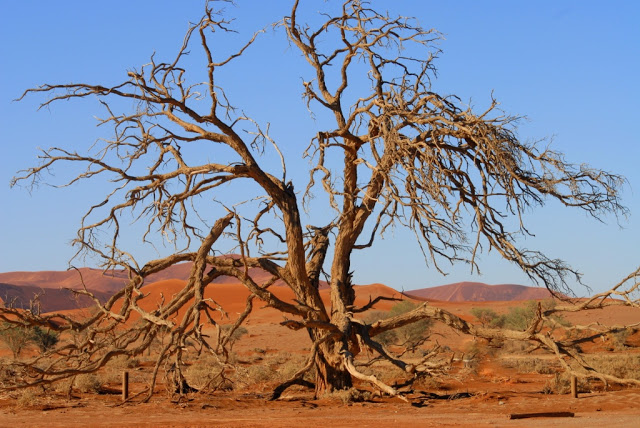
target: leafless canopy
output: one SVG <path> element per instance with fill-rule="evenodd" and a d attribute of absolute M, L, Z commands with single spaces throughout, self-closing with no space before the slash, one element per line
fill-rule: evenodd
<path fill-rule="evenodd" d="M 524 212 L 551 199 L 599 218 L 606 213 L 626 214 L 618 199 L 622 177 L 569 162 L 541 142 L 527 144 L 519 139 L 515 128 L 518 118 L 501 112 L 493 98 L 484 111 L 474 111 L 455 96 L 432 92 L 440 33 L 422 28 L 415 19 L 379 14 L 367 1 L 347 0 L 336 13 L 327 13 L 315 28 L 304 23 L 300 2 L 295 0 L 290 14 L 275 26 L 308 63 L 308 74 L 302 83 L 303 99 L 311 113 L 331 118 L 332 124 L 311 133 L 305 155 L 313 161 L 304 195 L 296 193 L 293 182 L 287 180 L 286 158 L 264 124 L 259 124 L 235 108 L 216 79 L 221 69 L 233 67 L 238 57 L 249 55 L 260 30 L 232 55 L 217 58 L 216 48 L 230 32 L 231 21 L 208 1 L 203 19 L 190 27 L 174 60 L 160 63 L 154 56 L 143 67 L 129 71 L 125 80 L 114 87 L 82 83 L 45 85 L 27 90 L 23 96 L 41 93 L 51 96 L 41 107 L 79 98 L 98 97 L 107 115 L 98 124 L 114 129 L 113 137 L 96 143 L 83 154 L 56 147 L 42 152 L 40 165 L 27 170 L 12 181 L 37 183 L 51 166 L 64 163 L 82 167 L 70 182 L 101 178 L 113 183 L 112 190 L 86 212 L 75 242 L 80 252 L 99 256 L 105 269 L 120 268 L 129 272 L 129 283 L 88 319 L 79 321 L 62 314 L 36 314 L 4 309 L 0 317 L 28 325 L 44 325 L 56 330 L 86 333 L 81 341 L 55 348 L 53 362 L 44 367 L 37 361 L 23 365 L 25 376 L 14 385 L 48 382 L 97 369 L 116 356 L 140 354 L 163 331 L 171 336 L 157 360 L 155 376 L 163 363 L 173 357 L 179 369 L 186 338 L 194 339 L 205 351 L 224 355 L 225 335 L 213 346 L 202 337 L 203 324 L 216 324 L 212 312 L 224 310 L 204 295 L 204 290 L 218 275 L 234 276 L 252 292 L 238 326 L 250 311 L 255 298 L 288 315 L 287 327 L 308 329 L 313 344 L 308 364 L 290 382 L 300 381 L 306 369 L 317 367 L 316 392 L 351 386 L 352 376 L 366 380 L 395 395 L 395 390 L 359 372 L 352 361 L 365 345 L 411 374 L 428 374 L 437 368 L 426 360 L 417 366 L 404 363 L 375 341 L 376 334 L 428 317 L 477 336 L 492 337 L 505 332 L 476 327 L 444 311 L 424 305 L 410 313 L 368 325 L 353 315 L 370 308 L 355 308 L 350 261 L 353 251 L 367 249 L 390 224 L 413 229 L 429 264 L 440 270 L 443 263 L 464 262 L 477 269 L 476 254 L 493 249 L 552 291 L 566 290 L 566 280 L 579 274 L 561 261 L 518 246 L 518 238 L 526 234 Z M 194 263 L 186 287 L 150 312 L 140 307 L 146 277 L 185 260 Z M 186 245 L 167 257 L 139 264 L 122 246 L 121 222 L 129 223 L 132 213 L 145 227 L 144 240 L 160 237 Z M 315 193 L 324 192 L 335 216 L 326 223 L 303 227 L 303 203 Z M 239 185 L 254 211 L 250 217 L 223 200 L 221 189 Z M 558 345 L 540 332 L 539 322 L 526 332 L 513 333 L 562 353 Z M 185 55 L 201 53 L 199 63 L 207 75 L 204 83 L 193 83 Z M 293 290 L 295 301 L 283 301 L 268 289 L 277 279 Z M 222 239 L 235 240 L 237 257 L 215 255 Z M 318 287 L 322 272 L 326 272 L 331 294 L 330 308 L 320 297 Z M 266 283 L 256 283 L 247 272 L 257 266 L 273 275 Z M 227 210 L 216 220 L 203 202 L 208 200 Z M 262 157 L 266 151 L 282 161 L 276 169 Z M 135 312 L 142 318 L 134 327 L 126 323 Z M 136 107 L 125 113 L 119 112 L 133 101 Z M 333 260 L 325 260 L 331 247 Z"/>

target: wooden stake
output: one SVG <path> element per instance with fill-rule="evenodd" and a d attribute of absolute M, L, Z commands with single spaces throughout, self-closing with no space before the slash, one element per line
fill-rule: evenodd
<path fill-rule="evenodd" d="M 573 417 L 576 415 L 572 412 L 539 412 L 537 413 L 510 414 L 508 419 L 516 419 L 535 418 L 542 417 L 546 418 L 555 417 Z"/>
<path fill-rule="evenodd" d="M 572 375 L 571 378 L 571 394 L 573 398 L 577 398 L 578 396 L 577 384 L 577 380 L 576 376 Z"/>
<path fill-rule="evenodd" d="M 122 382 L 122 400 L 124 401 L 128 399 L 129 391 L 129 374 L 127 370 L 123 371 Z"/>

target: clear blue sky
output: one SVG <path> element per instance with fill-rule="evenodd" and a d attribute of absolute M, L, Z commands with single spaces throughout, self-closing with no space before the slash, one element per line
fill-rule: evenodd
<path fill-rule="evenodd" d="M 569 160 L 622 174 L 630 181 L 624 192 L 624 202 L 631 210 L 631 217 L 618 225 L 615 218 L 606 218 L 606 225 L 594 221 L 578 211 L 564 209 L 554 204 L 528 213 L 529 226 L 537 237 L 527 239 L 522 245 L 564 259 L 583 273 L 585 282 L 597 291 L 607 288 L 640 264 L 640 139 L 637 129 L 640 122 L 640 85 L 637 78 L 640 67 L 640 2 L 556 1 L 520 2 L 494 1 L 372 1 L 378 9 L 392 8 L 391 13 L 416 16 L 424 27 L 435 28 L 444 34 L 436 89 L 444 93 L 454 93 L 480 107 L 486 104 L 492 90 L 505 111 L 530 118 L 518 128 L 521 139 L 552 137 L 555 148 L 566 153 Z M 81 148 L 110 132 L 95 127 L 93 116 L 103 113 L 93 103 L 63 103 L 38 112 L 36 106 L 47 98 L 32 96 L 19 103 L 12 102 L 25 89 L 45 83 L 82 82 L 112 84 L 126 79 L 126 70 L 143 65 L 155 50 L 157 58 L 171 58 L 181 43 L 188 22 L 198 20 L 203 6 L 200 1 L 116 1 L 102 2 L 72 1 L 56 2 L 1 2 L 0 7 L 0 142 L 4 153 L 0 160 L 0 271 L 65 269 L 73 251 L 69 246 L 84 210 L 99 197 L 91 184 L 60 190 L 42 186 L 31 193 L 21 188 L 9 189 L 9 181 L 17 170 L 36 164 L 37 147 L 57 146 Z M 298 96 L 300 79 L 308 70 L 292 68 L 301 64 L 281 33 L 269 33 L 262 37 L 244 71 L 226 79 L 236 104 L 259 120 L 273 122 L 272 134 L 286 145 L 288 138 L 306 139 L 304 120 L 291 119 L 306 114 Z M 354 261 L 356 283 L 382 282 L 399 289 L 412 289 L 466 280 L 530 284 L 524 275 L 492 255 L 483 255 L 480 265 L 483 276 L 471 275 L 465 266 L 451 268 L 446 278 L 425 265 L 411 234 L 398 229 L 373 250 L 357 254 Z M 242 33 L 258 29 L 288 13 L 290 1 L 238 1 L 236 28 Z M 260 92 L 261 88 L 290 91 L 276 100 Z M 323 6 L 321 1 L 311 1 L 313 11 Z M 256 60 L 264 70 L 255 78 Z M 57 178 L 70 172 L 56 168 Z M 293 156 L 288 162 L 295 165 L 298 161 Z"/>

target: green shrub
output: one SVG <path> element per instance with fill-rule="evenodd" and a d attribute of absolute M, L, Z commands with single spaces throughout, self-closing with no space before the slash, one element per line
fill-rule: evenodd
<path fill-rule="evenodd" d="M 240 338 L 248 333 L 248 330 L 242 326 L 238 326 L 231 334 L 228 340 L 229 350 L 230 351 L 232 350 L 234 345 Z M 221 325 L 221 333 L 225 338 L 228 337 L 233 325 L 229 324 Z"/>
<path fill-rule="evenodd" d="M 59 334 L 48 329 L 44 329 L 36 325 L 32 330 L 30 338 L 36 345 L 42 353 L 46 352 L 53 348 L 59 341 Z"/>
<path fill-rule="evenodd" d="M 486 326 L 491 325 L 495 320 L 501 317 L 493 310 L 489 308 L 471 308 L 471 314 L 480 322 L 483 327 Z"/>
<path fill-rule="evenodd" d="M 405 347 L 413 351 L 425 341 L 429 336 L 429 330 L 433 322 L 428 319 L 423 319 L 396 329 L 383 332 L 375 337 L 376 340 L 384 345 L 393 345 Z M 370 324 L 380 320 L 394 317 L 411 311 L 419 306 L 411 301 L 405 300 L 394 305 L 388 312 L 376 311 L 369 314 L 365 321 Z"/>
<path fill-rule="evenodd" d="M 534 301 L 528 301 L 524 307 L 512 307 L 507 314 L 497 315 L 492 309 L 472 309 L 472 313 L 482 324 L 483 320 L 487 325 L 497 328 L 505 328 L 514 330 L 525 331 L 531 324 L 537 315 L 538 302 Z M 557 303 L 551 299 L 540 301 L 542 312 L 553 309 Z M 549 319 L 562 326 L 567 326 L 571 325 L 565 319 L 558 315 L 553 315 Z"/>

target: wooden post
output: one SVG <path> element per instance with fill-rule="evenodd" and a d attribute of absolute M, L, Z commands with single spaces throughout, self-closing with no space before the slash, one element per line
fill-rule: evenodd
<path fill-rule="evenodd" d="M 576 376 L 572 375 L 571 378 L 571 394 L 573 398 L 577 398 L 578 396 L 577 384 L 577 380 Z"/>
<path fill-rule="evenodd" d="M 129 393 L 129 374 L 127 370 L 123 371 L 122 382 L 122 400 L 125 401 L 128 399 Z"/>

